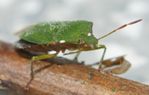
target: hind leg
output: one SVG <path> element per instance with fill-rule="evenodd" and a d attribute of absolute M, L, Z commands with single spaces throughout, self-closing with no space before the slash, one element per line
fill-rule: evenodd
<path fill-rule="evenodd" d="M 75 56 L 73 60 L 74 61 L 78 62 L 78 58 L 81 52 L 80 50 Z"/>
<path fill-rule="evenodd" d="M 29 81 L 26 86 L 26 89 L 28 89 L 30 84 L 34 78 L 34 73 L 33 66 L 34 62 L 42 60 L 56 57 L 58 53 L 54 54 L 46 54 L 35 56 L 32 57 L 30 63 L 30 72 L 31 70 L 30 77 L 31 77 Z"/>

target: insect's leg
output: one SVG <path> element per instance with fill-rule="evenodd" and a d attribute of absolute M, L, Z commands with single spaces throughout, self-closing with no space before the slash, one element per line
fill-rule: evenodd
<path fill-rule="evenodd" d="M 66 55 L 77 53 L 74 58 L 73 61 L 78 62 L 78 56 L 80 55 L 81 51 L 82 50 L 78 50 L 78 51 L 66 53 L 63 54 Z M 82 63 L 83 63 L 83 62 L 82 61 Z"/>
<path fill-rule="evenodd" d="M 31 69 L 30 77 L 31 77 L 29 81 L 26 86 L 26 88 L 27 90 L 30 84 L 34 78 L 34 73 L 33 66 L 34 62 L 42 60 L 56 57 L 58 53 L 54 54 L 46 54 L 35 56 L 33 56 L 30 62 L 30 71 Z"/>
<path fill-rule="evenodd" d="M 76 52 L 72 52 L 64 53 L 64 55 L 74 54 L 75 53 L 79 53 L 81 51 L 74 51 Z"/>
<path fill-rule="evenodd" d="M 78 58 L 81 52 L 80 50 L 79 53 L 78 51 L 73 60 L 78 62 Z"/>
<path fill-rule="evenodd" d="M 98 70 L 100 70 L 102 62 L 104 59 L 104 58 L 106 51 L 106 46 L 105 45 L 101 45 L 97 48 L 100 49 L 104 49 L 104 52 L 103 50 L 102 56 L 100 60 Z"/>

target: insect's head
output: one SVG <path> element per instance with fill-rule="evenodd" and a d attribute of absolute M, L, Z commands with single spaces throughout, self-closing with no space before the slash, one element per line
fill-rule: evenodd
<path fill-rule="evenodd" d="M 121 29 L 126 27 L 127 26 L 137 23 L 143 20 L 141 19 L 137 20 L 136 20 L 123 25 L 110 32 L 105 35 L 104 35 L 101 37 L 97 39 L 92 33 L 90 33 L 86 36 L 83 37 L 84 40 L 87 45 L 88 46 L 92 49 L 98 48 L 99 44 L 98 46 L 98 41 L 108 36 Z"/>
<path fill-rule="evenodd" d="M 93 35 L 87 35 L 89 36 L 84 36 L 83 39 L 86 45 L 92 49 L 95 49 L 98 45 L 98 39 Z"/>

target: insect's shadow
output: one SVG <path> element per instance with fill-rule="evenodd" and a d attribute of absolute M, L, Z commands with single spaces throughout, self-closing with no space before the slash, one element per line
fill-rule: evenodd
<path fill-rule="evenodd" d="M 34 71 L 34 74 L 41 72 L 41 71 L 51 67 L 53 64 L 61 65 L 68 64 L 77 64 L 75 63 L 80 64 L 80 63 L 75 61 L 75 62 L 71 60 L 61 57 L 55 57 L 57 58 L 52 58 L 45 60 L 41 60 L 46 62 L 51 64 L 47 64 L 40 68 Z"/>
<path fill-rule="evenodd" d="M 84 65 L 84 63 L 72 60 L 62 57 L 54 57 L 56 58 L 51 58 L 44 60 L 40 60 L 47 63 L 48 64 L 44 64 L 44 66 L 39 66 L 41 67 L 33 71 L 35 72 L 32 73 L 36 74 L 42 71 L 43 70 L 47 69 L 54 65 L 55 64 L 59 65 L 70 64 L 79 64 Z M 33 54 L 32 54 L 24 50 L 20 49 L 15 49 L 19 56 L 21 56 L 27 59 L 31 60 L 32 57 L 37 55 Z M 38 61 L 37 62 L 33 65 L 38 65 Z M 40 65 L 40 62 L 39 64 Z"/>

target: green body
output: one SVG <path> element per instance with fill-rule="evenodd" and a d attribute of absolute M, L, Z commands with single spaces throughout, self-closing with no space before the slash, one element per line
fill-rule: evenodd
<path fill-rule="evenodd" d="M 23 30 L 24 31 L 19 32 L 19 35 L 22 40 L 32 43 L 41 45 L 43 44 L 56 43 L 62 41 L 60 40 L 64 40 L 65 42 L 77 44 L 79 43 L 79 41 L 85 42 L 87 44 L 97 44 L 98 42 L 98 41 L 93 35 L 89 36 L 87 34 L 92 32 L 92 27 L 93 23 L 89 21 L 79 20 L 77 21 L 65 21 L 53 22 L 41 23 L 34 25 L 28 27 Z"/>

